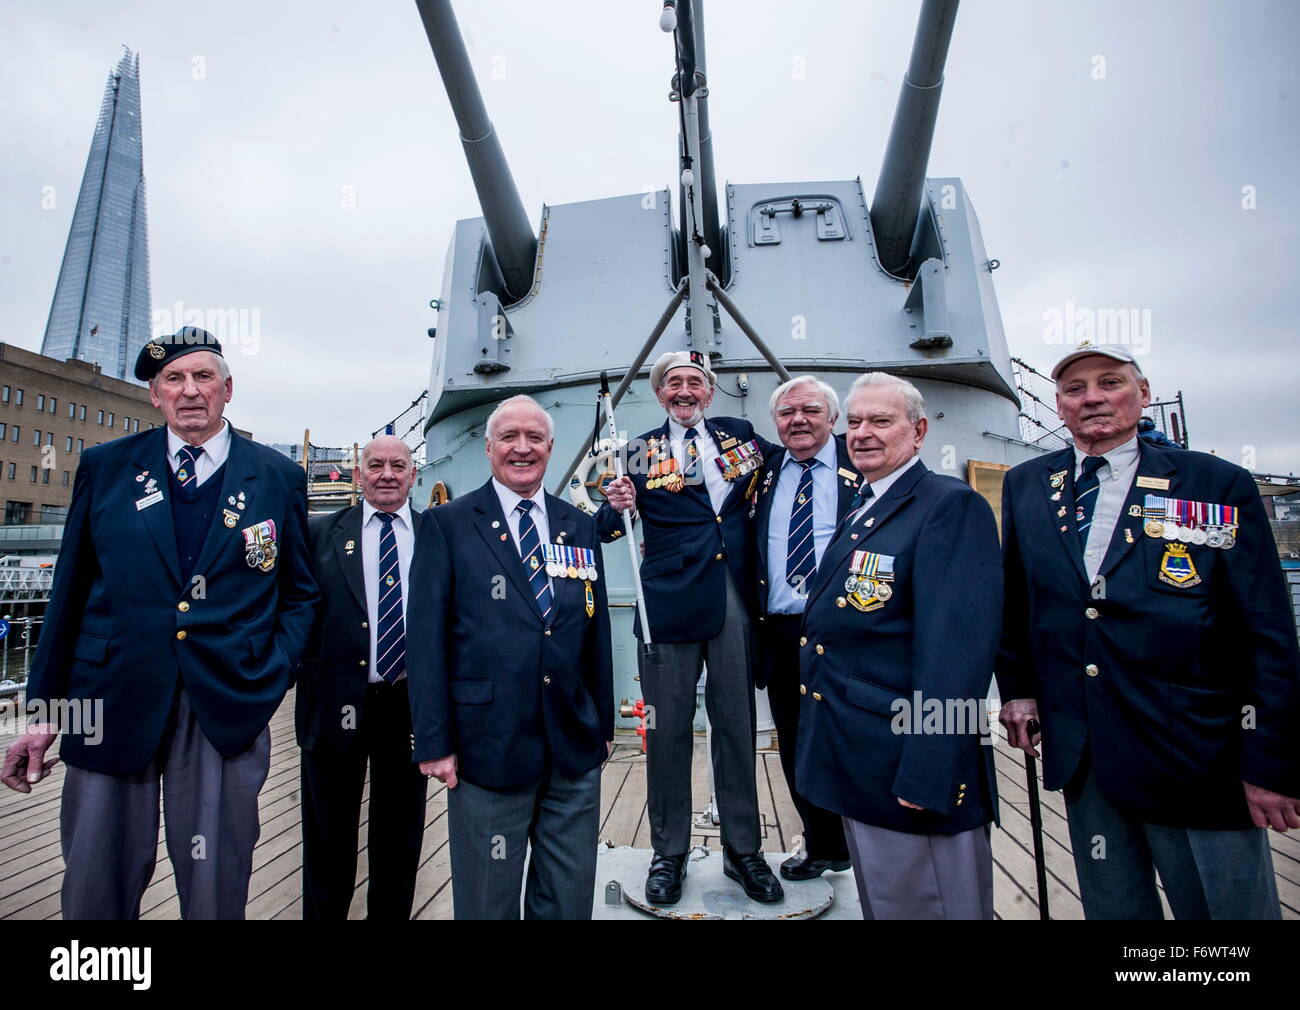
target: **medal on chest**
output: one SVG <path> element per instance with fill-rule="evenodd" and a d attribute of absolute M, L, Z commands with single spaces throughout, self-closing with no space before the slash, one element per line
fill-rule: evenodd
<path fill-rule="evenodd" d="M 893 592 L 891 584 L 894 580 L 894 557 L 866 551 L 857 550 L 852 552 L 849 564 L 849 574 L 844 585 L 847 602 L 863 613 L 880 609 L 892 598 Z"/>
<path fill-rule="evenodd" d="M 647 489 L 664 489 L 677 494 L 684 489 L 685 483 L 676 458 L 672 455 L 670 441 L 652 436 L 647 442 L 648 477 L 647 482 Z"/>
<path fill-rule="evenodd" d="M 763 457 L 756 439 L 741 443 L 734 439 L 729 439 L 725 444 L 735 443 L 732 447 L 720 452 L 716 462 L 725 480 L 731 482 L 756 471 L 763 464 Z"/>

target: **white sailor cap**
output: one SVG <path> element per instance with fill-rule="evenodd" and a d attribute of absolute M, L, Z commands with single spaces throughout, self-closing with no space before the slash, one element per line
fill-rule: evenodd
<path fill-rule="evenodd" d="M 700 351 L 669 351 L 660 356 L 650 371 L 651 388 L 657 391 L 660 387 L 667 372 L 676 367 L 689 367 L 697 369 L 703 373 L 711 388 L 716 384 L 716 378 L 710 367 L 708 357 Z"/>

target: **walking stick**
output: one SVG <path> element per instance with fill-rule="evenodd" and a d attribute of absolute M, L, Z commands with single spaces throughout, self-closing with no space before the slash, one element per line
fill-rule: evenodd
<path fill-rule="evenodd" d="M 1031 827 L 1033 842 L 1039 912 L 1039 919 L 1049 921 L 1048 898 L 1045 859 L 1043 849 L 1042 821 L 1039 794 L 1036 759 L 1026 752 L 1025 761 L 1029 799 Z M 1030 738 L 1041 729 L 1037 719 L 1030 719 L 1026 725 L 1026 732 Z"/>
<path fill-rule="evenodd" d="M 642 647 L 644 657 L 649 658 L 655 654 L 646 609 L 640 573 L 640 558 L 634 535 L 631 509 L 622 511 L 624 529 L 631 563 L 636 600 L 642 632 Z M 613 455 L 616 479 L 625 476 L 622 453 L 618 447 L 618 430 L 616 425 L 607 372 L 602 370 L 600 377 L 600 400 L 604 410 Z"/>

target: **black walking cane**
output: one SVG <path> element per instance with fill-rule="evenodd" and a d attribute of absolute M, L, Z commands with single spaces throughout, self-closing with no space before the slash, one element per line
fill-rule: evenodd
<path fill-rule="evenodd" d="M 1029 799 L 1031 827 L 1033 842 L 1039 912 L 1040 920 L 1049 920 L 1048 899 L 1045 861 L 1043 846 L 1042 820 L 1039 796 L 1036 758 L 1026 752 L 1025 761 Z M 1025 728 L 1029 739 L 1041 729 L 1037 719 L 1029 719 Z"/>

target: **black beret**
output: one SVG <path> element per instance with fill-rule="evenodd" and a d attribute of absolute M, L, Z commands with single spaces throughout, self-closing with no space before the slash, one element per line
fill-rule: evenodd
<path fill-rule="evenodd" d="M 206 350 L 223 357 L 221 346 L 215 337 L 205 330 L 197 327 L 185 326 L 172 335 L 153 338 L 140 349 L 134 368 L 134 375 L 138 380 L 147 381 L 153 378 L 167 362 L 191 352 Z"/>

